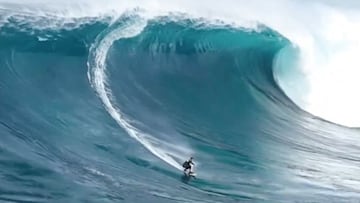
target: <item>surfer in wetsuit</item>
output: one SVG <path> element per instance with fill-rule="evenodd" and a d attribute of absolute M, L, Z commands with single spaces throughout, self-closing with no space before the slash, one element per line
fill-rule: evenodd
<path fill-rule="evenodd" d="M 195 165 L 193 161 L 193 157 L 190 157 L 190 159 L 184 162 L 182 166 L 183 166 L 185 174 L 188 169 L 189 171 L 188 175 L 189 174 L 193 173 L 192 169 L 192 165 Z"/>

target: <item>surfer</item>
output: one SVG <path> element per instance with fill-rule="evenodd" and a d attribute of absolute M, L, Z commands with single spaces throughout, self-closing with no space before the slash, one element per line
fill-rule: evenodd
<path fill-rule="evenodd" d="M 184 173 L 186 173 L 188 169 L 188 173 L 190 176 L 190 174 L 195 172 L 192 171 L 192 166 L 195 165 L 193 161 L 193 157 L 190 157 L 190 159 L 184 162 L 182 166 L 183 166 L 184 170 Z"/>

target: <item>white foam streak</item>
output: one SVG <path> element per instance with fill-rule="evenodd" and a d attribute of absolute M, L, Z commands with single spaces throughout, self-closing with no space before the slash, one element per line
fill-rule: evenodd
<path fill-rule="evenodd" d="M 135 139 L 155 155 L 174 167 L 180 170 L 182 169 L 181 165 L 173 158 L 180 160 L 185 160 L 185 155 L 189 153 L 189 150 L 186 150 L 179 146 L 176 146 L 170 143 L 166 143 L 160 140 L 155 137 L 145 133 L 135 127 L 127 119 L 120 109 L 115 107 L 112 97 L 112 93 L 110 89 L 106 87 L 107 78 L 106 77 L 106 61 L 107 53 L 114 41 L 135 36 L 141 32 L 146 24 L 146 20 L 140 19 L 130 24 L 123 27 L 117 28 L 106 35 L 105 38 L 94 44 L 91 48 L 91 53 L 94 53 L 93 57 L 88 64 L 89 68 L 88 77 L 103 103 L 106 109 L 112 117 L 131 137 Z"/>

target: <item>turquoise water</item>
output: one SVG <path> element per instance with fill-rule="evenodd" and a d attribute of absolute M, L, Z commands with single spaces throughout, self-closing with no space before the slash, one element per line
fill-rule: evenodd
<path fill-rule="evenodd" d="M 1 27 L 0 34 L 0 175 L 0 200 L 11 202 L 247 202 L 330 202 L 345 202 L 358 200 L 360 179 L 356 176 L 359 166 L 358 129 L 344 127 L 308 113 L 294 103 L 281 89 L 274 76 L 281 77 L 284 72 L 296 72 L 295 61 L 299 53 L 290 40 L 263 23 L 251 28 L 231 25 L 221 21 L 212 22 L 202 19 L 170 14 L 149 19 L 135 13 L 126 14 L 115 20 L 107 18 L 81 18 L 55 28 L 50 27 L 40 28 L 19 19 L 19 16 L 10 17 Z M 190 180 L 182 176 L 181 163 L 190 156 L 194 156 L 198 178 Z M 46 25 L 49 20 L 46 16 L 35 21 Z M 288 57 L 276 64 L 279 53 Z"/>

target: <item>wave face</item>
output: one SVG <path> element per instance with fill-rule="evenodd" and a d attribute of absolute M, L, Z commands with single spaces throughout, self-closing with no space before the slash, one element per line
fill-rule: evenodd
<path fill-rule="evenodd" d="M 242 201 L 265 202 L 313 201 L 318 202 L 358 200 L 360 195 L 359 163 L 360 159 L 359 129 L 344 126 L 358 126 L 355 116 L 340 114 L 340 122 L 316 107 L 323 104 L 314 92 L 328 89 L 323 86 L 316 86 L 313 79 L 328 69 L 311 69 L 315 63 L 312 57 L 320 56 L 307 41 L 309 36 L 295 34 L 291 28 L 274 23 L 273 19 L 261 18 L 265 14 L 259 4 L 249 5 L 248 9 L 257 8 L 252 20 L 243 12 L 243 21 L 231 21 L 236 17 L 231 8 L 227 15 L 217 12 L 211 17 L 205 13 L 212 10 L 206 7 L 200 12 L 195 4 L 189 7 L 180 3 L 163 3 L 164 10 L 159 11 L 148 5 L 143 9 L 134 5 L 114 7 L 104 5 L 104 10 L 95 10 L 99 5 L 91 1 L 74 4 L 67 2 L 44 6 L 42 1 L 10 3 L 0 0 L 0 132 L 1 136 L 0 147 L 0 200 L 14 202 L 177 202 L 237 202 Z M 181 163 L 190 156 L 194 156 L 198 178 L 191 181 L 182 176 Z M 335 57 L 337 62 L 352 56 L 349 51 L 357 48 L 344 46 Z M 333 3 L 324 7 L 343 10 L 345 6 Z M 337 70 L 337 63 L 331 63 L 332 71 Z M 287 9 L 294 5 L 284 0 Z M 331 106 L 335 113 L 341 110 L 335 106 Z M 353 63 L 345 71 L 351 72 Z M 315 53 L 310 59 L 308 53 Z M 314 7 L 317 12 L 321 7 Z M 80 8 L 82 12 L 74 12 Z"/>

